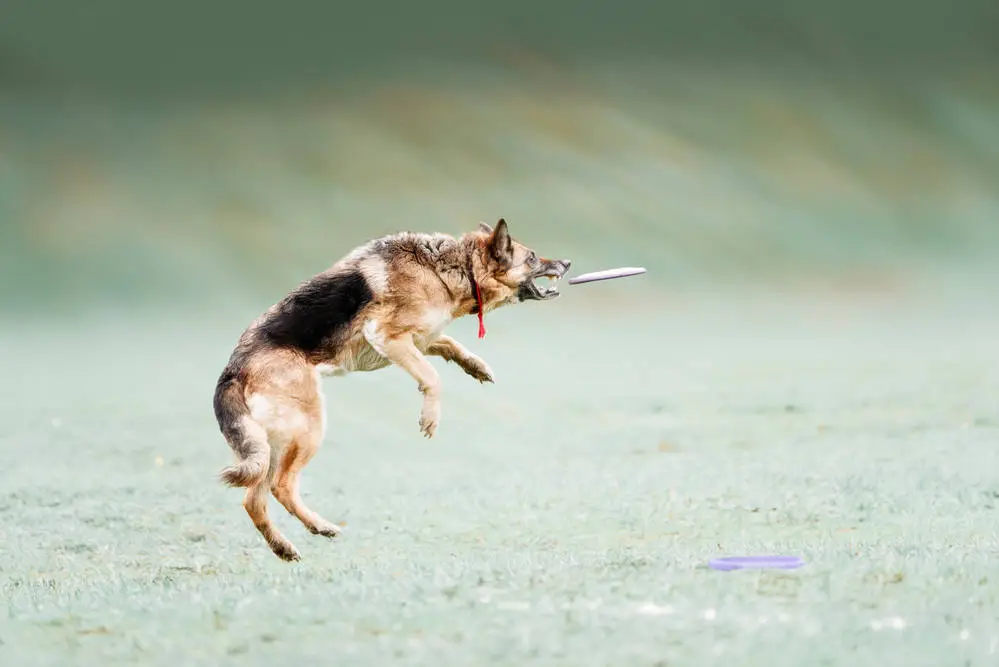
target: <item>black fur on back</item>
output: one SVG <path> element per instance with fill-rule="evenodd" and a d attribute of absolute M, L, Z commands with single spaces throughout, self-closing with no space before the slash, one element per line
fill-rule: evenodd
<path fill-rule="evenodd" d="M 312 354 L 336 341 L 346 330 L 361 309 L 373 300 L 374 295 L 360 270 L 333 274 L 322 274 L 301 285 L 280 302 L 274 312 L 268 316 L 259 328 L 260 339 L 274 346 L 298 349 L 307 354 Z"/>

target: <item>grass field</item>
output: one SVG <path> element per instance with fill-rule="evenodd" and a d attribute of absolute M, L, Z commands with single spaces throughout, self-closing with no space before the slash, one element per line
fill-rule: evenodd
<path fill-rule="evenodd" d="M 0 588 L 7 612 L 0 615 L 0 664 L 13 666 L 86 664 L 205 665 L 346 664 L 787 665 L 992 665 L 999 662 L 999 536 L 999 353 L 995 309 L 871 296 L 725 297 L 659 294 L 625 281 L 570 289 L 559 301 L 494 314 L 485 341 L 474 339 L 475 322 L 458 322 L 451 331 L 492 364 L 498 384 L 484 387 L 444 365 L 444 412 L 437 438 L 426 442 L 418 432 L 419 397 L 409 378 L 394 369 L 326 381 L 331 432 L 303 479 L 305 501 L 330 519 L 347 522 L 347 533 L 333 542 L 309 535 L 283 511 L 271 510 L 304 559 L 292 565 L 274 559 L 240 508 L 240 492 L 219 487 L 213 476 L 231 459 L 211 415 L 211 390 L 236 335 L 265 302 L 235 312 L 10 323 L 0 331 L 0 372 L 7 382 L 0 408 Z M 768 552 L 800 554 L 808 565 L 791 572 L 715 572 L 704 565 L 714 555 Z"/>

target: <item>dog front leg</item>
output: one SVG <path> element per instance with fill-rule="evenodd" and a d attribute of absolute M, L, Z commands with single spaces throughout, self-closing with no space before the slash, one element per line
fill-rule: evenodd
<path fill-rule="evenodd" d="M 483 383 L 487 382 L 494 383 L 492 372 L 486 362 L 466 349 L 457 341 L 444 334 L 435 340 L 427 350 L 428 354 L 438 356 L 449 362 L 453 362 L 463 369 L 467 374 Z"/>
<path fill-rule="evenodd" d="M 384 354 L 389 360 L 403 369 L 417 381 L 419 390 L 424 397 L 420 421 L 420 429 L 428 439 L 433 436 L 440 420 L 440 379 L 436 370 L 417 348 L 410 332 L 385 341 L 384 346 Z"/>

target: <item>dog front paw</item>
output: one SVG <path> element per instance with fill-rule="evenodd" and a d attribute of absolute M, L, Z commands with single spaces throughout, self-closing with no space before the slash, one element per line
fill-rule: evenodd
<path fill-rule="evenodd" d="M 427 438 L 432 438 L 437 428 L 440 418 L 440 408 L 438 404 L 429 404 L 425 403 L 421 415 L 419 423 L 421 431 Z"/>
<path fill-rule="evenodd" d="M 494 383 L 494 379 L 492 371 L 488 365 L 481 359 L 477 357 L 471 357 L 462 361 L 462 368 L 466 373 L 481 383 Z"/>

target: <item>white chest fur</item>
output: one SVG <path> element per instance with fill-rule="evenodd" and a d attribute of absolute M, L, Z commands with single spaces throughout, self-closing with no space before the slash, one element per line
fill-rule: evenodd
<path fill-rule="evenodd" d="M 419 350 L 425 353 L 431 344 L 440 337 L 444 330 L 453 320 L 450 311 L 442 308 L 434 308 L 425 312 L 420 324 L 421 324 L 420 330 L 414 337 L 414 342 Z"/>
<path fill-rule="evenodd" d="M 452 322 L 453 318 L 450 311 L 444 308 L 432 308 L 425 313 L 422 322 L 426 333 L 429 337 L 434 338 L 440 335 L 448 325 Z"/>

